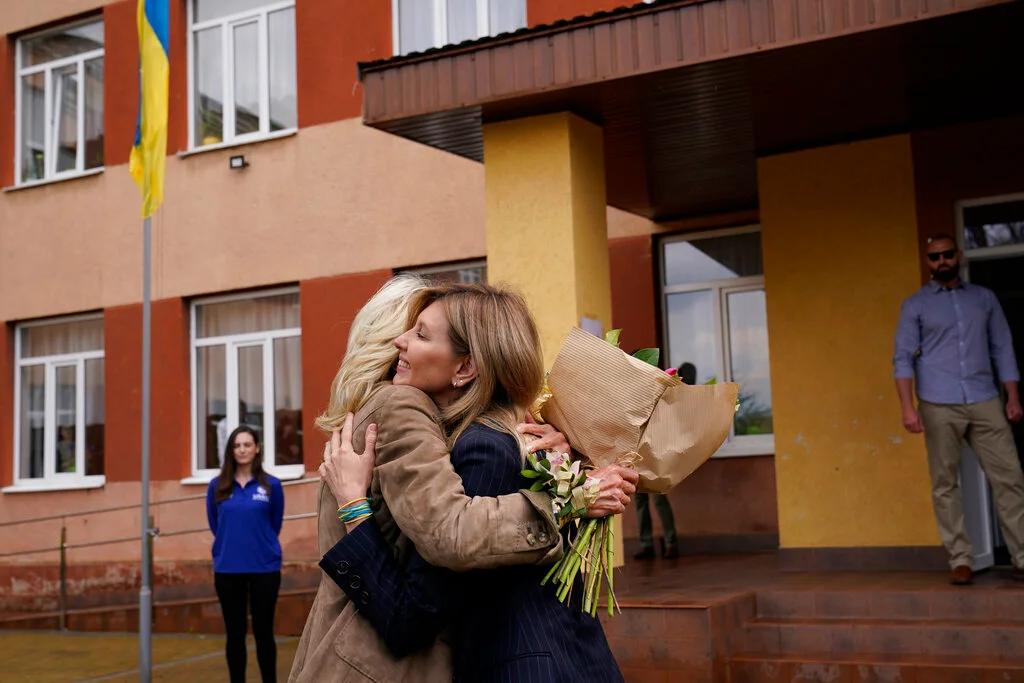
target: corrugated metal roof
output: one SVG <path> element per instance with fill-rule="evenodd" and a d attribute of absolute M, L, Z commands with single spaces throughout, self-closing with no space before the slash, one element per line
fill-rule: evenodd
<path fill-rule="evenodd" d="M 551 23 L 522 28 L 514 31 L 463 41 L 458 43 L 430 49 L 357 64 L 359 80 L 362 80 L 364 72 L 388 66 L 461 51 L 468 49 L 495 45 L 527 36 L 549 33 L 554 30 L 560 30 L 593 22 L 602 21 L 640 12 L 649 11 L 660 6 L 671 4 L 691 4 L 705 0 L 654 0 L 648 3 L 642 2 L 613 9 L 556 21 Z"/>
<path fill-rule="evenodd" d="M 766 154 L 1024 110 L 1024 91 L 1006 86 L 1024 72 L 1024 51 L 1017 50 L 1016 26 L 1024 25 L 1024 3 L 983 0 L 711 0 L 647 4 L 566 22 L 544 34 L 530 30 L 506 40 L 495 39 L 381 63 L 364 78 L 364 123 L 477 161 L 483 160 L 483 123 L 567 110 L 600 124 L 604 130 L 608 200 L 612 206 L 660 220 L 757 206 L 756 157 Z"/>

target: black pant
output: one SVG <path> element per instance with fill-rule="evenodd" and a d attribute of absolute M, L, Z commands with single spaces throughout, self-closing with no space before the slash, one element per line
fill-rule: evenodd
<path fill-rule="evenodd" d="M 276 646 L 273 633 L 274 615 L 282 574 L 278 571 L 269 573 L 249 573 L 245 574 L 215 573 L 215 587 L 221 606 L 226 632 L 226 655 L 231 683 L 245 683 L 247 652 L 246 644 L 247 622 L 247 602 L 251 602 L 252 624 L 258 661 L 263 683 L 276 683 Z"/>

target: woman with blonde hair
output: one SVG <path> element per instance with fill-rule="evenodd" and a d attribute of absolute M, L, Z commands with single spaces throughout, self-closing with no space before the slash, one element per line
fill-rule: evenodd
<path fill-rule="evenodd" d="M 582 585 L 577 586 L 567 606 L 557 602 L 552 586 L 540 586 L 544 568 L 520 565 L 458 575 L 431 565 L 419 552 L 406 559 L 396 558 L 376 518 L 359 516 L 346 518 L 348 533 L 325 556 L 320 566 L 353 600 L 366 596 L 359 609 L 394 654 L 418 657 L 442 629 L 449 628 L 454 649 L 454 681 L 469 683 L 583 681 L 590 683 L 623 681 L 599 621 L 581 612 Z M 537 328 L 522 298 L 505 289 L 482 285 L 451 285 L 418 292 L 411 305 L 412 327 L 394 342 L 400 354 L 394 384 L 421 389 L 439 407 L 453 463 L 468 495 L 498 497 L 519 490 L 526 446 L 516 427 L 543 386 L 543 369 Z M 343 448 L 342 466 L 327 479 L 340 498 L 364 492 L 371 478 L 371 450 L 368 445 L 362 454 Z"/>
<path fill-rule="evenodd" d="M 350 412 L 350 442 L 369 453 L 370 465 L 376 465 L 369 486 L 371 500 L 354 501 L 356 506 L 372 512 L 375 525 L 393 557 L 406 558 L 417 548 L 430 563 L 460 571 L 517 564 L 549 563 L 560 557 L 560 539 L 547 495 L 524 491 L 498 497 L 468 497 L 448 455 L 436 404 L 418 388 L 388 381 L 396 371 L 399 352 L 393 341 L 405 331 L 411 302 L 426 290 L 427 283 L 414 275 L 401 275 L 387 282 L 353 319 L 346 355 L 332 385 L 329 409 L 316 423 L 334 436 L 326 448 L 321 474 L 328 478 L 342 462 L 339 430 Z M 325 569 L 298 647 L 289 679 L 293 683 L 328 681 L 451 681 L 451 651 L 441 639 L 433 639 L 415 654 L 400 661 L 358 611 L 380 596 L 361 589 L 363 579 L 338 561 Z M 347 533 L 339 515 L 354 499 L 366 496 L 366 485 L 355 495 L 320 484 L 318 512 L 318 542 L 323 555 Z M 619 512 L 635 489 L 636 479 L 628 473 L 610 469 L 603 473 L 601 495 L 589 512 L 595 516 Z M 563 435 L 538 425 L 520 425 L 518 429 L 541 437 L 532 447 L 566 449 Z M 339 576 L 355 594 L 354 601 L 337 587 Z"/>

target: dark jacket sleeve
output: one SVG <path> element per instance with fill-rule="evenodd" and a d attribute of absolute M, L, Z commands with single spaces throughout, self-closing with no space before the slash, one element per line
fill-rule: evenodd
<path fill-rule="evenodd" d="M 344 537 L 325 554 L 319 565 L 349 597 L 382 638 L 395 656 L 402 657 L 431 644 L 452 615 L 457 599 L 457 574 L 430 565 L 415 551 L 404 567 L 399 564 L 386 540 L 380 533 L 374 520 L 370 518 Z M 451 454 L 456 471 L 463 477 L 467 495 L 499 495 L 519 489 L 519 456 L 510 438 L 507 443 L 490 430 L 476 429 L 460 438 Z"/>
<path fill-rule="evenodd" d="M 403 657 L 432 644 L 450 616 L 449 606 L 454 573 L 428 564 L 414 551 L 404 567 L 399 564 L 386 540 L 371 517 L 343 537 L 321 560 L 320 566 L 347 595 L 379 634 L 396 657 Z"/>

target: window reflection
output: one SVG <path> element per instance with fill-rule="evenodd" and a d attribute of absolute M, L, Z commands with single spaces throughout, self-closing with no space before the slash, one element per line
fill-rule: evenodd
<path fill-rule="evenodd" d="M 967 249 L 1004 246 L 1024 243 L 1024 199 L 963 208 L 964 242 Z"/>

